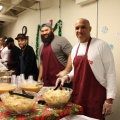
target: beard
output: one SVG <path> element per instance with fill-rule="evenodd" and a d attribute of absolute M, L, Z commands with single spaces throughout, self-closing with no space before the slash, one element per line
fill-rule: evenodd
<path fill-rule="evenodd" d="M 43 37 L 47 34 L 43 35 L 41 35 L 41 39 L 44 44 L 50 44 L 53 39 L 54 39 L 54 35 L 52 31 L 48 34 L 47 33 L 48 37 L 47 38 Z"/>
<path fill-rule="evenodd" d="M 27 44 L 24 45 L 20 47 L 23 51 L 26 47 L 27 45 Z"/>

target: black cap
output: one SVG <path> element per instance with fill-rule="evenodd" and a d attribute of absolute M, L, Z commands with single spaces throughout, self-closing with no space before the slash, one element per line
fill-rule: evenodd
<path fill-rule="evenodd" d="M 46 27 L 50 27 L 48 28 L 52 29 L 52 27 L 50 23 L 45 23 L 41 25 L 41 28 Z"/>
<path fill-rule="evenodd" d="M 24 34 L 20 33 L 20 35 L 19 33 L 15 39 L 17 40 L 20 39 L 27 39 L 27 36 Z"/>
<path fill-rule="evenodd" d="M 6 39 L 5 40 L 6 45 L 7 44 L 13 42 L 14 41 L 13 38 L 9 37 Z"/>

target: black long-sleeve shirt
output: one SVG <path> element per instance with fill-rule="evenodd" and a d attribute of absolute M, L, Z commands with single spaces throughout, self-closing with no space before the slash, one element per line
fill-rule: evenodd
<path fill-rule="evenodd" d="M 29 79 L 28 78 L 29 75 L 33 75 L 34 80 L 37 80 L 38 74 L 39 72 L 38 71 L 36 59 L 36 56 L 32 47 L 28 45 L 27 45 L 24 51 L 22 52 L 21 50 L 21 55 L 20 55 L 17 69 L 16 74 L 17 75 L 24 74 L 25 75 L 25 79 Z M 23 62 L 22 64 L 20 63 Z M 22 59 L 21 57 L 22 55 Z M 22 71 L 22 73 L 20 72 Z M 21 69 L 22 67 L 22 70 Z"/>
<path fill-rule="evenodd" d="M 17 65 L 19 60 L 20 52 L 20 48 L 18 48 L 18 47 L 14 45 L 15 46 L 11 49 L 10 54 L 9 56 L 7 65 L 9 70 L 16 70 Z"/>

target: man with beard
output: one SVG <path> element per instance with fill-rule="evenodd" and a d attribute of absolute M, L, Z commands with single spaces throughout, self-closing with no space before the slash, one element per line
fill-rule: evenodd
<path fill-rule="evenodd" d="M 70 55 L 72 48 L 71 44 L 69 42 L 66 38 L 54 35 L 52 28 L 52 26 L 48 23 L 46 23 L 41 26 L 41 39 L 43 43 L 40 48 L 40 64 L 39 71 L 38 82 L 39 82 L 43 81 L 45 86 L 55 86 L 56 79 L 65 75 L 71 71 L 72 67 Z M 71 83 L 67 84 L 66 82 L 66 87 L 71 87 Z"/>
<path fill-rule="evenodd" d="M 16 69 L 18 62 L 20 54 L 20 50 L 14 43 L 14 42 L 13 38 L 9 37 L 5 40 L 5 42 L 7 46 L 10 51 L 10 52 L 8 56 L 8 61 L 6 63 L 8 69 L 11 70 L 16 71 Z"/>
<path fill-rule="evenodd" d="M 15 38 L 18 42 L 18 44 L 21 49 L 21 51 L 19 59 L 18 66 L 16 71 L 16 75 L 24 74 L 26 80 L 27 79 L 28 79 L 29 76 L 32 75 L 34 80 L 37 80 L 38 76 L 38 71 L 36 59 L 36 56 L 32 47 L 28 45 L 28 43 L 27 36 L 24 34 L 20 34 L 22 33 L 18 34 L 16 38 Z"/>

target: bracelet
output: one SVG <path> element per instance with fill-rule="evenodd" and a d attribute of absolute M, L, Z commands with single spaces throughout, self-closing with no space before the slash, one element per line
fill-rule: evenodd
<path fill-rule="evenodd" d="M 111 105 L 113 105 L 109 103 L 105 101 L 105 104 Z"/>

